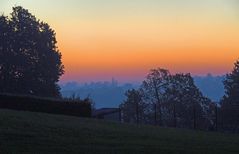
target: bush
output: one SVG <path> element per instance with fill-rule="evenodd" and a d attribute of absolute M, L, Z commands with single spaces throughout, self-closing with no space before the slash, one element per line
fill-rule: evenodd
<path fill-rule="evenodd" d="M 85 117 L 91 117 L 91 103 L 89 99 L 81 100 L 77 99 L 77 100 L 57 99 L 45 98 L 29 96 L 18 95 L 4 94 L 0 94 L 0 108 L 18 110 L 29 111 L 36 112 L 40 112 L 56 114 L 61 114 L 74 116 Z"/>

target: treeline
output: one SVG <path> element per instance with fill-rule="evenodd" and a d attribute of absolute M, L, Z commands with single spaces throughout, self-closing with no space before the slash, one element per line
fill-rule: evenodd
<path fill-rule="evenodd" d="M 120 106 L 122 113 L 122 118 L 123 122 L 142 124 L 150 124 L 167 127 L 189 128 L 205 130 L 217 130 L 239 132 L 239 63 L 237 60 L 233 72 L 228 74 L 224 82 L 226 93 L 219 103 L 212 102 L 209 98 L 205 97 L 195 84 L 193 79 L 190 74 L 172 74 L 167 70 L 159 68 L 151 70 L 144 81 L 142 83 L 139 89 L 134 89 L 128 90 L 125 94 L 127 98 Z"/>
<path fill-rule="evenodd" d="M 91 117 L 91 113 L 92 101 L 88 98 L 82 100 L 78 98 L 55 99 L 51 98 L 45 98 L 29 96 L 18 95 L 4 94 L 0 94 L 0 108 L 7 109 L 19 110 L 24 111 L 39 112 L 55 114 L 61 114 L 74 116 L 83 117 Z"/>

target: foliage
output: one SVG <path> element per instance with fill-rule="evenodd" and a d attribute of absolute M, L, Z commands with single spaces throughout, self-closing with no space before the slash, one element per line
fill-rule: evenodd
<path fill-rule="evenodd" d="M 61 114 L 77 116 L 84 117 L 91 117 L 91 101 L 88 99 L 80 100 L 82 99 L 76 99 L 72 100 L 66 99 L 58 99 L 46 98 L 27 96 L 19 95 L 1 94 L 0 97 L 0 108 L 29 111 L 36 112 L 40 112 L 56 114 Z"/>
<path fill-rule="evenodd" d="M 161 126 L 162 122 L 162 102 L 164 98 L 164 93 L 165 93 L 169 78 L 169 71 L 164 69 L 159 68 L 157 69 L 152 69 L 149 73 L 146 78 L 143 82 L 141 87 L 141 91 L 142 91 L 144 97 L 144 101 L 152 105 L 152 104 L 156 104 L 159 118 L 159 123 Z"/>
<path fill-rule="evenodd" d="M 221 102 L 221 114 L 223 114 L 223 117 L 221 117 L 222 125 L 223 125 L 223 129 L 228 131 L 239 132 L 239 61 L 236 61 L 233 68 L 232 72 L 226 75 L 226 79 L 224 81 L 225 94 L 222 99 Z"/>
<path fill-rule="evenodd" d="M 59 81 L 59 77 L 64 73 L 64 68 L 61 61 L 61 55 L 56 45 L 57 42 L 55 37 L 55 33 L 48 24 L 40 21 L 34 16 L 25 9 L 19 6 L 13 7 L 13 11 L 11 14 L 10 19 L 4 15 L 0 16 L 0 92 L 5 93 L 10 93 L 31 95 L 49 97 L 60 97 L 59 87 L 56 83 Z"/>
<path fill-rule="evenodd" d="M 144 121 L 145 121 L 146 115 L 147 104 L 142 101 L 142 95 L 139 90 L 131 89 L 133 90 L 128 90 L 125 94 L 125 95 L 127 98 L 124 102 L 124 103 L 120 105 L 120 107 L 123 113 L 122 112 L 123 117 L 122 118 L 124 122 L 136 123 L 140 123 Z"/>
<path fill-rule="evenodd" d="M 166 112 L 174 116 L 175 119 L 177 123 L 176 125 L 179 127 L 186 127 L 190 128 L 195 127 L 199 128 L 206 129 L 212 125 L 214 124 L 210 122 L 210 117 L 212 113 L 211 104 L 213 103 L 208 98 L 204 97 L 200 91 L 195 85 L 193 79 L 190 74 L 177 74 L 173 75 L 170 75 L 169 81 L 167 89 L 165 93 L 165 108 Z"/>
<path fill-rule="evenodd" d="M 212 108 L 213 104 L 208 98 L 204 97 L 200 91 L 195 85 L 193 79 L 190 74 L 172 74 L 167 70 L 159 68 L 150 71 L 146 78 L 143 82 L 139 90 L 131 90 L 126 93 L 127 98 L 125 102 L 122 104 L 127 112 L 128 119 L 132 118 L 135 119 L 135 114 L 138 110 L 138 106 L 142 106 L 143 110 L 142 114 L 144 117 L 142 118 L 144 123 L 158 124 L 162 126 L 170 126 L 188 128 L 193 128 L 208 129 L 214 125 L 213 121 L 211 119 L 214 113 Z M 141 100 L 134 100 L 136 95 Z"/>
<path fill-rule="evenodd" d="M 238 96 L 239 92 L 239 61 L 236 61 L 234 65 L 234 67 L 231 73 L 227 74 L 226 78 L 224 82 L 225 94 L 223 98 L 223 101 L 221 102 L 225 103 L 222 105 L 230 104 L 239 105 L 239 94 Z"/>

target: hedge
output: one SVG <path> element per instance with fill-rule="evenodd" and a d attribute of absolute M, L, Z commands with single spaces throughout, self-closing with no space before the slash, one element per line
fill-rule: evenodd
<path fill-rule="evenodd" d="M 74 116 L 85 117 L 91 117 L 91 103 L 88 99 L 82 100 L 77 100 L 57 99 L 45 98 L 30 96 L 15 95 L 7 94 L 0 94 L 0 108 L 18 110 L 28 111 L 37 112 L 41 112 L 55 114 L 61 114 Z"/>

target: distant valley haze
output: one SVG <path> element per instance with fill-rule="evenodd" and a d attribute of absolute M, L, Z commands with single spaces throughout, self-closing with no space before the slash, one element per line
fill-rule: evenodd
<path fill-rule="evenodd" d="M 95 105 L 96 108 L 111 107 L 118 107 L 125 99 L 126 98 L 124 94 L 128 90 L 134 88 L 138 89 L 141 83 L 139 80 L 138 82 L 120 83 L 115 79 L 113 77 L 111 81 L 94 81 L 86 83 L 77 82 L 71 81 L 65 83 L 61 83 L 61 92 L 64 97 L 72 97 L 73 95 L 77 97 L 84 98 L 89 97 L 94 101 Z M 224 94 L 223 79 L 224 81 L 225 76 L 214 76 L 210 74 L 209 74 L 205 76 L 194 76 L 194 81 L 196 85 L 202 92 L 205 96 L 209 98 L 213 101 L 218 103 Z"/>

